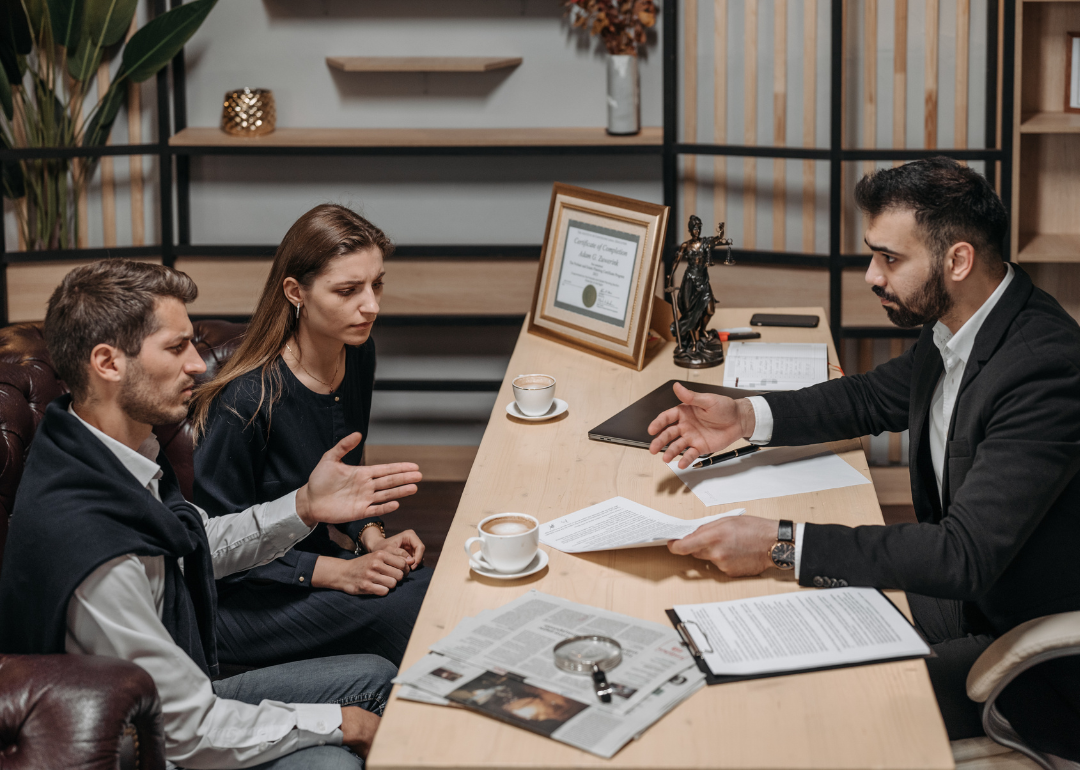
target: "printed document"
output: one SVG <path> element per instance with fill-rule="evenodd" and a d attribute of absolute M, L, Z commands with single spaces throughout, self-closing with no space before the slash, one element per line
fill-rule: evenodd
<path fill-rule="evenodd" d="M 728 387 L 767 391 L 780 391 L 795 390 L 828 381 L 828 362 L 827 345 L 823 343 L 783 343 L 731 342 L 726 353 L 723 386 Z"/>
<path fill-rule="evenodd" d="M 682 539 L 704 524 L 724 517 L 741 515 L 746 509 L 737 509 L 693 520 L 685 520 L 667 515 L 622 497 L 616 497 L 541 525 L 540 543 L 567 553 L 575 553 L 665 545 L 669 540 Z"/>
<path fill-rule="evenodd" d="M 872 483 L 866 477 L 833 452 L 816 445 L 807 447 L 772 447 L 747 455 L 699 469 L 678 469 L 678 457 L 668 465 L 706 506 L 726 505 L 760 499 L 776 497 Z"/>
<path fill-rule="evenodd" d="M 531 591 L 501 607 L 462 620 L 450 634 L 431 647 L 429 653 L 393 680 L 402 686 L 397 697 L 438 705 L 462 707 L 605 757 L 611 757 L 629 741 L 637 737 L 670 710 L 704 686 L 705 678 L 674 628 Z M 553 647 L 561 640 L 580 635 L 603 635 L 615 639 L 622 646 L 623 661 L 606 673 L 613 690 L 612 703 L 604 703 L 597 698 L 591 676 L 566 673 L 554 665 Z"/>
<path fill-rule="evenodd" d="M 675 606 L 674 610 L 701 653 L 701 657 L 714 675 L 749 676 L 799 671 L 930 655 L 930 649 L 906 618 L 880 591 L 870 588 L 847 587 L 837 589 L 802 591 L 724 602 Z"/>

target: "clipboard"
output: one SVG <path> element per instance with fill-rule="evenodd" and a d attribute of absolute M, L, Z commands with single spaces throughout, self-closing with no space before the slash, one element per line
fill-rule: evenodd
<path fill-rule="evenodd" d="M 712 651 L 710 648 L 703 649 L 688 626 L 694 626 L 698 637 L 703 640 L 703 644 L 708 644 L 708 637 L 695 621 L 684 621 L 673 608 L 664 611 L 690 653 L 699 669 L 706 676 L 706 684 L 712 685 L 813 672 L 915 659 L 923 659 L 937 657 L 930 644 L 926 639 L 880 589 L 876 589 L 914 631 L 927 647 L 928 653 L 848 662 L 805 668 L 795 668 L 749 674 L 727 675 L 714 673 L 705 660 L 705 654 Z"/>

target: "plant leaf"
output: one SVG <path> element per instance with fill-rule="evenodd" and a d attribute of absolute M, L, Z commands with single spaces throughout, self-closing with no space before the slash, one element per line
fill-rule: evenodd
<path fill-rule="evenodd" d="M 24 7 L 28 20 L 32 35 L 40 47 L 48 44 L 45 35 L 46 30 L 45 26 L 47 13 L 47 9 L 45 5 L 45 0 L 24 0 Z"/>
<path fill-rule="evenodd" d="M 28 54 L 31 50 L 33 43 L 30 31 L 29 23 L 20 0 L 0 0 L 0 66 L 4 67 L 10 84 L 21 84 L 23 72 L 18 61 L 19 56 Z"/>
<path fill-rule="evenodd" d="M 76 49 L 83 18 L 84 0 L 48 0 L 49 9 L 54 41 L 72 52 Z"/>
<path fill-rule="evenodd" d="M 25 182 L 21 166 L 18 161 L 11 161 L 0 164 L 0 183 L 3 187 L 3 193 L 5 197 L 16 199 L 25 197 Z M 0 148 L 8 148 L 7 142 L 0 133 Z"/>
<path fill-rule="evenodd" d="M 0 108 L 2 108 L 3 113 L 9 121 L 13 120 L 13 103 L 11 85 L 7 77 L 6 72 L 4 67 L 0 67 Z"/>
<path fill-rule="evenodd" d="M 124 48 L 121 67 L 116 80 L 127 77 L 136 82 L 142 82 L 154 75 L 173 58 L 196 31 L 216 4 L 217 0 L 195 0 L 176 7 L 151 21 L 135 33 Z"/>
<path fill-rule="evenodd" d="M 109 47 L 122 40 L 131 23 L 139 0 L 85 0 L 84 25 L 85 32 L 97 48 Z"/>
<path fill-rule="evenodd" d="M 119 110 L 125 101 L 127 90 L 126 86 L 121 87 L 119 77 L 109 88 L 88 122 L 85 130 L 82 145 L 87 146 L 100 146 L 106 143 Z"/>
<path fill-rule="evenodd" d="M 94 75 L 102 59 L 103 48 L 97 45 L 85 29 L 78 40 L 76 51 L 67 58 L 68 71 L 72 78 L 78 81 L 83 81 Z"/>

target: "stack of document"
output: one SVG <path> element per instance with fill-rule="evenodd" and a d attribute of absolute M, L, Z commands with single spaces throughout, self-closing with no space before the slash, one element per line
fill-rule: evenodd
<path fill-rule="evenodd" d="M 449 635 L 435 644 L 426 656 L 396 678 L 401 698 L 440 705 L 463 707 L 608 758 L 704 685 L 705 677 L 673 628 L 532 591 L 502 607 L 462 620 Z M 597 697 L 591 676 L 566 673 L 555 666 L 553 647 L 566 638 L 596 634 L 615 639 L 622 647 L 622 662 L 606 674 L 614 693 L 610 703 L 604 703 Z"/>
<path fill-rule="evenodd" d="M 768 391 L 780 391 L 795 390 L 827 381 L 828 377 L 827 345 L 823 343 L 763 343 L 733 342 L 729 344 L 724 367 L 724 387 Z"/>

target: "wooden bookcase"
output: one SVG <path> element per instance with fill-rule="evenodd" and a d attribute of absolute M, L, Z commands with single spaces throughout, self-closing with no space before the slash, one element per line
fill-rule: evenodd
<path fill-rule="evenodd" d="M 1013 131 L 1015 154 L 1013 163 L 1011 250 L 1019 263 L 1080 263 L 1080 218 L 1077 214 L 1077 204 L 1080 199 L 1080 114 L 1065 112 L 1067 45 L 1067 31 L 1080 31 L 1080 0 L 1021 0 L 1016 6 L 1015 104 Z"/>

